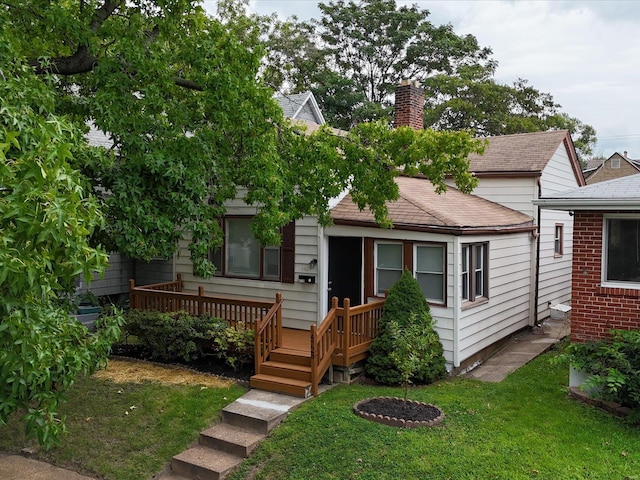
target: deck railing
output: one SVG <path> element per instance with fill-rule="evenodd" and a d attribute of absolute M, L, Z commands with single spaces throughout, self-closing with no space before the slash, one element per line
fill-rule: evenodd
<path fill-rule="evenodd" d="M 338 297 L 332 297 L 332 306 L 320 326 L 311 325 L 311 347 L 312 395 L 317 395 L 318 385 L 330 365 L 349 366 L 358 361 L 366 358 L 370 346 L 376 335 L 385 300 L 383 299 L 351 308 L 349 298 L 344 299 L 342 309 L 338 305 Z"/>
<path fill-rule="evenodd" d="M 130 279 L 130 308 L 145 310 L 154 310 L 166 312 L 185 311 L 194 316 L 208 315 L 226 320 L 232 327 L 241 327 L 254 330 L 257 322 L 267 316 L 275 304 L 281 305 L 276 296 L 276 303 L 266 301 L 214 296 L 205 294 L 203 286 L 199 286 L 198 293 L 188 293 L 182 292 L 182 281 L 179 275 L 178 280 L 174 282 L 136 287 L 134 281 Z"/>
<path fill-rule="evenodd" d="M 260 374 L 262 364 L 267 361 L 271 352 L 282 345 L 282 307 L 283 299 L 281 293 L 276 293 L 276 301 L 264 317 L 258 320 L 254 328 L 254 345 L 255 375 Z"/>

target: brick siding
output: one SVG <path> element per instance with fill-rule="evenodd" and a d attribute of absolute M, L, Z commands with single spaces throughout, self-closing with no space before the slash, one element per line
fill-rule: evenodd
<path fill-rule="evenodd" d="M 603 212 L 580 212 L 576 211 L 574 219 L 574 235 L 572 283 L 571 340 L 575 342 L 582 342 L 606 338 L 611 329 L 640 329 L 640 290 L 620 288 L 601 287 L 601 259 L 603 251 Z"/>

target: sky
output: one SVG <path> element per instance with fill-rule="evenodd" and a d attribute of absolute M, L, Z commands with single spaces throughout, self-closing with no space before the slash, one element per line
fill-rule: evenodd
<path fill-rule="evenodd" d="M 456 34 L 473 34 L 481 46 L 491 48 L 498 67 L 494 78 L 501 83 L 511 84 L 519 78 L 527 79 L 531 86 L 542 92 L 550 93 L 563 112 L 595 128 L 598 140 L 593 152 L 595 156 L 607 158 L 616 152 L 628 152 L 629 158 L 640 159 L 640 0 L 534 0 L 437 0 L 433 1 L 419 0 L 407 1 L 397 0 L 398 4 L 416 4 L 430 12 L 429 20 L 436 25 L 451 23 Z M 283 19 L 295 14 L 300 19 L 320 18 L 317 0 L 250 0 L 251 12 L 262 14 L 276 13 Z M 215 9 L 215 0 L 203 2 L 206 9 L 212 13 Z"/>

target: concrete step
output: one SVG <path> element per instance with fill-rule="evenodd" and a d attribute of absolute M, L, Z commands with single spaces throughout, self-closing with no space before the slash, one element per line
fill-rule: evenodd
<path fill-rule="evenodd" d="M 249 456 L 253 450 L 255 450 L 262 439 L 265 438 L 265 434 L 251 431 L 241 427 L 224 423 L 219 423 L 200 433 L 199 438 L 199 443 L 204 446 L 245 458 Z"/>
<path fill-rule="evenodd" d="M 311 381 L 311 366 L 288 363 L 272 361 L 267 361 L 260 366 L 260 373 L 265 375 L 288 378 L 299 380 Z"/>
<path fill-rule="evenodd" d="M 173 457 L 171 466 L 174 474 L 180 475 L 188 478 L 202 480 L 222 480 L 229 472 L 229 471 L 242 462 L 243 458 L 232 454 L 212 449 L 204 446 L 198 445 L 183 452 Z"/>
<path fill-rule="evenodd" d="M 265 434 L 270 432 L 274 428 L 287 416 L 288 412 L 304 401 L 302 398 L 259 390 L 251 390 L 240 398 L 225 407 L 222 412 L 222 419 L 224 423 L 241 427 L 251 431 Z"/>
<path fill-rule="evenodd" d="M 261 374 L 250 377 L 250 386 L 253 388 L 305 398 L 311 397 L 311 382 L 307 380 L 300 380 L 269 375 Z"/>

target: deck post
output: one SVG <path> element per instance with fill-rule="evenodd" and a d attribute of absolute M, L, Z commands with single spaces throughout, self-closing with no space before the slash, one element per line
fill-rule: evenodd
<path fill-rule="evenodd" d="M 282 296 L 281 292 L 276 292 L 276 301 L 279 306 L 276 313 L 276 343 L 275 347 L 278 348 L 282 346 L 282 334 L 283 336 L 282 329 Z"/>
<path fill-rule="evenodd" d="M 344 327 L 343 340 L 344 344 L 343 347 L 345 362 L 347 366 L 351 364 L 350 359 L 350 350 L 349 348 L 351 344 L 351 329 L 350 306 L 350 298 L 345 298 L 343 302 L 343 321 Z"/>
<path fill-rule="evenodd" d="M 204 317 L 204 300 L 203 298 L 205 294 L 204 293 L 204 286 L 200 285 L 198 288 L 198 316 L 202 317 L 203 315 Z"/>
<path fill-rule="evenodd" d="M 130 278 L 129 283 L 129 289 L 130 299 L 129 297 L 130 308 L 134 309 L 136 308 L 135 301 L 134 288 L 135 290 L 135 280 Z"/>
<path fill-rule="evenodd" d="M 317 328 L 315 324 L 312 324 L 310 330 L 310 348 L 311 372 L 312 396 L 317 396 L 318 392 L 318 387 L 319 379 L 317 378 L 318 366 L 316 356 L 316 348 Z"/>
<path fill-rule="evenodd" d="M 177 273 L 176 277 L 178 284 L 178 292 L 182 292 L 183 290 L 183 284 L 182 275 L 181 273 Z"/>

